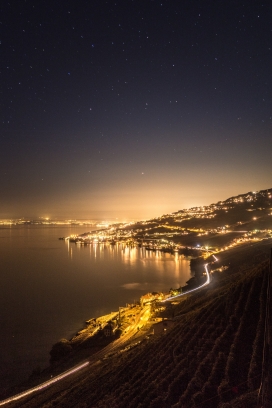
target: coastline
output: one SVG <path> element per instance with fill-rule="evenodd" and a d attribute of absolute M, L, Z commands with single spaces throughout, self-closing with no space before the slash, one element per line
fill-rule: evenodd
<path fill-rule="evenodd" d="M 194 270 L 194 276 L 187 281 L 185 286 L 179 288 L 181 292 L 171 297 L 172 290 L 170 288 L 169 292 L 159 293 L 154 292 L 145 294 L 135 303 L 131 305 L 126 305 L 126 307 L 119 306 L 119 310 L 95 318 L 91 318 L 85 321 L 86 326 L 78 330 L 75 335 L 68 340 L 64 339 L 53 345 L 50 353 L 51 355 L 53 348 L 62 342 L 71 347 L 70 352 L 78 350 L 82 347 L 85 348 L 91 347 L 88 350 L 88 356 L 99 350 L 105 346 L 105 341 L 100 342 L 96 342 L 98 335 L 103 333 L 104 328 L 109 325 L 117 326 L 120 331 L 119 336 L 121 336 L 123 331 L 125 334 L 127 329 L 136 322 L 135 320 L 139 314 L 139 309 L 142 310 L 146 305 L 150 305 L 150 310 L 156 310 L 156 304 L 160 305 L 164 304 L 166 309 L 167 309 L 166 305 L 167 301 L 178 299 L 207 285 L 210 283 L 210 275 L 208 269 L 208 263 L 204 264 L 204 258 L 198 264 L 198 268 Z M 151 326 L 157 321 L 170 317 L 170 316 L 157 319 L 150 319 Z M 207 279 L 203 283 L 204 277 L 205 274 Z M 202 264 L 202 273 L 200 273 L 200 268 Z M 69 353 L 67 350 L 67 357 L 69 360 Z M 137 330 L 139 330 L 143 325 L 140 325 Z M 84 352 L 82 357 L 87 357 Z M 114 339 L 110 339 L 111 343 Z"/>
<path fill-rule="evenodd" d="M 1 318 L 3 334 L 1 346 L 5 356 L 3 366 L 7 367 L 1 376 L 1 393 L 12 387 L 17 387 L 29 378 L 34 371 L 38 372 L 48 367 L 51 347 L 61 338 L 71 339 L 79 332 L 87 333 L 85 319 L 104 316 L 111 311 L 118 311 L 118 305 L 125 305 L 125 301 L 132 303 L 149 290 L 168 290 L 172 284 L 176 287 L 190 278 L 189 261 L 173 255 L 139 249 L 122 248 L 118 246 L 76 246 L 57 239 L 61 236 L 66 236 L 74 232 L 79 233 L 86 231 L 86 227 L 64 227 L 29 225 L 1 229 L 1 237 L 3 256 L 2 263 L 4 274 L 3 295 L 0 302 L 3 310 Z M 16 249 L 16 258 L 13 254 Z"/>
<path fill-rule="evenodd" d="M 72 370 L 77 365 L 89 360 L 93 355 L 97 356 L 103 352 L 103 360 L 109 356 L 119 355 L 122 351 L 120 347 L 123 343 L 123 351 L 127 350 L 141 343 L 146 338 L 147 334 L 155 334 L 151 331 L 153 325 L 164 319 L 168 320 L 170 316 L 157 319 L 152 318 L 152 309 L 151 302 L 143 303 L 142 298 L 152 294 L 142 295 L 141 300 L 134 304 L 123 307 L 119 307 L 119 310 L 95 318 L 91 318 L 85 321 L 86 326 L 78 331 L 70 340 L 62 339 L 52 347 L 50 355 L 55 346 L 59 347 L 59 345 L 66 347 L 67 353 L 54 361 L 46 368 L 42 370 L 34 370 L 27 381 L 22 384 L 12 388 L 7 393 L 1 396 L 2 399 L 13 396 L 14 392 L 20 394 L 25 389 L 34 388 L 45 381 L 49 381 L 52 376 L 55 378 L 61 377 L 63 372 Z M 114 321 L 119 322 L 118 328 L 120 332 L 116 337 L 116 334 L 109 337 L 103 336 L 103 330 L 109 323 Z M 162 294 L 164 299 L 158 302 L 161 304 L 169 297 L 169 292 Z M 145 314 L 148 309 L 148 319 L 141 320 L 141 315 Z M 126 331 L 134 330 L 133 337 L 126 335 Z M 120 346 L 116 345 L 117 338 L 121 341 Z M 183 295 L 188 294 L 184 291 Z"/>

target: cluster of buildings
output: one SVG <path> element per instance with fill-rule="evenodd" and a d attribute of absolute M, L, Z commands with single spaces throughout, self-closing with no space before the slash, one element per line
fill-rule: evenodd
<path fill-rule="evenodd" d="M 69 237 L 69 240 L 79 245 L 84 245 L 102 243 L 113 245 L 120 243 L 127 246 L 139 246 L 143 247 L 147 250 L 154 251 L 177 252 L 189 247 L 204 251 L 207 246 L 207 242 L 213 235 L 213 244 L 209 244 L 209 251 L 225 249 L 226 246 L 240 244 L 249 240 L 263 239 L 266 235 L 272 236 L 272 189 L 258 192 L 252 192 L 234 197 L 228 199 L 208 206 L 196 207 L 182 210 L 146 221 L 141 221 L 133 223 L 121 224 L 114 224 L 89 233 L 83 234 L 79 236 Z M 227 237 L 224 243 L 215 237 L 225 234 L 226 235 L 233 232 L 237 233 L 237 237 Z M 258 223 L 262 220 L 266 220 L 271 217 L 271 223 L 267 222 L 267 228 L 264 221 L 262 228 L 257 228 Z M 202 237 L 198 244 L 192 245 L 188 244 L 195 237 Z"/>

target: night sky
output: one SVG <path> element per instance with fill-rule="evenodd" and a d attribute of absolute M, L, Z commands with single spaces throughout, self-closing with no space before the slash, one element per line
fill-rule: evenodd
<path fill-rule="evenodd" d="M 92 0 L 63 1 L 3 0 L 1 8 L 1 81 L 0 218 L 32 216 L 78 218 L 104 217 L 145 219 L 197 205 L 206 205 L 238 194 L 272 187 L 272 92 L 272 3 L 259 1 L 132 0 L 114 1 Z"/>

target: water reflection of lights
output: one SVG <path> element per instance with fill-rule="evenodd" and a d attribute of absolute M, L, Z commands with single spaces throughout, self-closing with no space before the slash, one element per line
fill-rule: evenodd
<path fill-rule="evenodd" d="M 93 246 L 94 252 L 94 256 L 96 260 L 97 257 L 97 243 L 94 243 Z"/>
<path fill-rule="evenodd" d="M 153 281 L 154 277 L 154 267 L 156 270 L 157 285 L 161 285 L 164 280 L 171 280 L 173 286 L 184 284 L 190 277 L 190 267 L 188 259 L 177 253 L 172 254 L 158 250 L 148 250 L 144 247 L 132 246 L 121 242 L 117 243 L 104 242 L 92 243 L 85 245 L 76 245 L 67 241 L 70 260 L 76 259 L 76 261 L 82 252 L 86 253 L 87 251 L 89 257 L 95 262 L 105 262 L 105 268 L 108 269 L 108 262 L 122 262 L 133 273 L 135 273 L 138 264 L 141 269 L 141 273 L 146 274 L 147 281 L 151 280 L 153 286 L 155 286 Z"/>
<path fill-rule="evenodd" d="M 68 256 L 72 261 L 73 258 L 73 249 L 71 245 L 69 240 L 67 240 L 67 244 Z"/>
<path fill-rule="evenodd" d="M 136 249 L 137 248 L 131 247 L 133 248 L 125 246 L 121 252 L 122 259 L 130 263 L 130 264 L 134 264 L 135 263 L 138 256 L 139 255 Z"/>

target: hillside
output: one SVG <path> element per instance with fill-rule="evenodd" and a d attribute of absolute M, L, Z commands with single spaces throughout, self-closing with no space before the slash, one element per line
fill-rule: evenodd
<path fill-rule="evenodd" d="M 225 255 L 224 263 L 233 258 L 228 270 L 214 273 L 211 285 L 171 307 L 171 312 L 174 319 L 174 326 L 163 335 L 149 336 L 136 347 L 120 355 L 99 362 L 74 378 L 65 381 L 19 403 L 11 403 L 10 407 L 39 407 L 43 408 L 56 407 L 104 407 L 112 408 L 193 407 L 212 408 L 216 407 L 227 408 L 231 407 L 248 408 L 257 406 L 257 394 L 261 383 L 268 273 L 269 269 L 269 251 L 271 241 L 229 254 L 229 259 Z"/>
<path fill-rule="evenodd" d="M 181 210 L 171 214 L 164 215 L 156 220 L 157 224 L 152 227 L 147 233 L 154 234 L 152 238 L 170 238 L 176 244 L 181 244 L 187 246 L 206 246 L 214 248 L 221 248 L 228 245 L 246 240 L 248 236 L 254 234 L 256 238 L 262 238 L 267 235 L 271 235 L 272 227 L 272 189 L 268 189 L 257 192 L 250 192 L 243 194 L 206 206 Z M 162 224 L 168 229 L 168 237 L 158 233 Z M 138 231 L 138 237 L 142 232 Z"/>
<path fill-rule="evenodd" d="M 99 242 L 121 243 L 132 246 L 139 245 L 151 250 L 178 251 L 183 254 L 185 248 L 196 248 L 200 251 L 208 247 L 213 251 L 219 251 L 232 245 L 241 245 L 253 240 L 261 240 L 272 236 L 272 188 L 255 192 L 249 192 L 206 206 L 195 207 L 178 211 L 170 214 L 165 214 L 154 219 L 125 224 L 116 224 L 102 230 L 83 234 L 79 237 L 73 238 L 72 241 L 83 244 Z"/>

